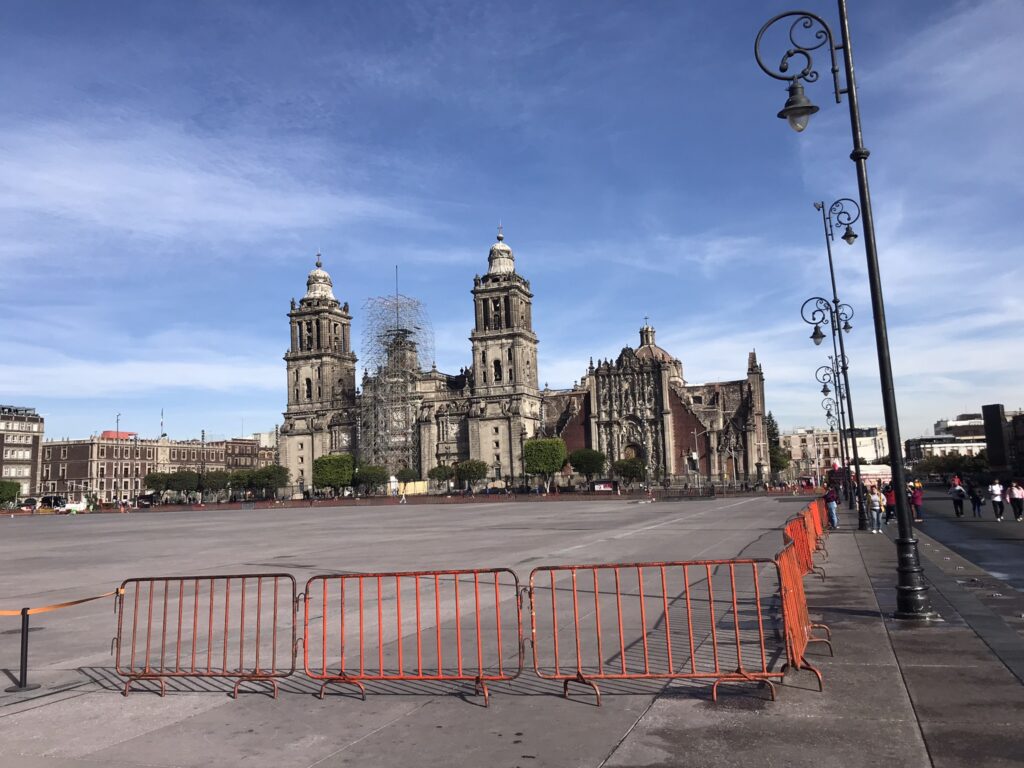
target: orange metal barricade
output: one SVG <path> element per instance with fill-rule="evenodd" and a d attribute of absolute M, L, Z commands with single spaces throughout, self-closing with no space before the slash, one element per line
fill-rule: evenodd
<path fill-rule="evenodd" d="M 820 691 L 823 686 L 821 673 L 806 660 L 806 647 L 812 643 L 823 643 L 828 646 L 830 655 L 833 654 L 830 630 L 826 625 L 811 623 L 802 578 L 804 574 L 796 542 L 789 542 L 776 557 L 780 578 L 788 660 L 787 667 L 810 670 L 817 676 Z M 817 628 L 827 633 L 825 638 L 815 637 L 814 632 Z"/>
<path fill-rule="evenodd" d="M 809 503 L 803 513 L 807 522 L 810 539 L 815 551 L 820 551 L 826 558 L 825 540 L 829 532 L 827 506 L 823 499 L 818 498 Z"/>
<path fill-rule="evenodd" d="M 793 543 L 795 552 L 795 556 L 803 574 L 816 573 L 824 581 L 825 573 L 823 569 L 815 564 L 813 560 L 813 554 L 815 550 L 815 545 L 811 543 L 811 533 L 806 512 L 788 520 L 783 529 L 784 539 L 784 544 Z"/>
<path fill-rule="evenodd" d="M 123 694 L 127 696 L 134 680 L 158 680 L 164 696 L 168 677 L 236 678 L 233 694 L 236 698 L 242 681 L 258 681 L 270 683 L 277 698 L 277 679 L 294 674 L 297 621 L 296 581 L 290 574 L 277 573 L 128 579 L 122 583 L 117 600 L 118 622 L 115 640 L 117 673 L 127 678 Z"/>
<path fill-rule="evenodd" d="M 774 670 L 775 663 L 784 660 L 785 645 L 776 625 L 779 578 L 777 562 L 765 559 L 742 559 L 618 564 L 546 566 L 531 571 L 529 588 L 534 670 L 540 678 L 563 681 L 563 695 L 567 696 L 570 681 L 592 687 L 600 704 L 600 691 L 595 681 L 637 679 L 713 679 L 712 696 L 716 700 L 720 682 L 764 682 L 775 699 L 774 679 L 783 678 L 784 670 Z"/>
<path fill-rule="evenodd" d="M 505 568 L 492 569 L 375 573 L 313 576 L 304 588 L 305 615 L 303 639 L 305 674 L 321 682 L 320 697 L 331 682 L 358 686 L 365 700 L 365 681 L 472 681 L 489 706 L 488 682 L 513 680 L 522 672 L 524 655 L 519 581 L 515 573 Z"/>

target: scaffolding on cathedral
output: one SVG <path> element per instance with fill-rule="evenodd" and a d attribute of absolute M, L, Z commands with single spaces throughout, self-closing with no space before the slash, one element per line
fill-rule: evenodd
<path fill-rule="evenodd" d="M 362 400 L 359 444 L 363 462 L 385 466 L 392 474 L 403 468 L 419 469 L 419 447 L 416 420 L 420 402 L 416 386 L 418 374 L 434 363 L 434 338 L 431 324 L 422 302 L 397 292 L 393 295 L 369 298 L 363 305 L 366 328 L 363 338 L 362 358 L 365 368 L 362 386 Z"/>

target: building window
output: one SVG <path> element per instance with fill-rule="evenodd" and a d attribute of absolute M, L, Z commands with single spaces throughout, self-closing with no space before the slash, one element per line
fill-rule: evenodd
<path fill-rule="evenodd" d="M 312 382 L 311 378 L 305 378 L 305 396 L 307 400 L 312 400 Z"/>
<path fill-rule="evenodd" d="M 177 451 L 176 449 L 172 449 L 170 453 L 170 458 L 173 460 L 177 460 Z"/>
<path fill-rule="evenodd" d="M 115 459 L 121 457 L 119 456 L 120 452 L 119 448 L 115 446 L 113 449 L 113 456 Z"/>
<path fill-rule="evenodd" d="M 100 445 L 99 450 L 99 458 L 105 458 L 106 456 L 106 448 Z"/>
<path fill-rule="evenodd" d="M 47 447 L 44 451 L 44 459 L 46 460 L 50 460 L 51 458 L 51 449 Z M 6 450 L 5 452 L 5 458 L 6 456 Z"/>

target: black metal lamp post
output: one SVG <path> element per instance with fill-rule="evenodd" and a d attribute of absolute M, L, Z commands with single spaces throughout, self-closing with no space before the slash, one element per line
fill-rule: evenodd
<path fill-rule="evenodd" d="M 892 480 L 896 489 L 898 536 L 896 543 L 898 560 L 897 605 L 895 616 L 902 619 L 929 620 L 937 617 L 931 606 L 915 539 L 906 495 L 902 491 L 906 485 L 878 259 L 866 163 L 869 153 L 863 141 L 846 0 L 837 0 L 840 38 L 837 42 L 832 30 L 820 16 L 806 11 L 792 11 L 774 16 L 759 31 L 755 40 L 755 59 L 762 70 L 771 77 L 788 82 L 789 99 L 777 116 L 787 120 L 796 131 L 803 131 L 810 117 L 819 109 L 805 96 L 801 82 L 814 83 L 820 78 L 813 65 L 812 52 L 826 45 L 830 57 L 836 103 L 841 103 L 843 94 L 847 96 L 850 118 L 853 149 L 850 156 L 856 167 L 860 205 L 864 227 L 865 248 L 880 375 L 881 392 L 892 470 Z M 762 39 L 769 27 L 792 19 L 787 35 L 792 47 L 785 51 L 776 69 L 765 64 L 760 51 Z M 841 51 L 845 73 L 845 87 L 841 80 L 837 54 Z M 803 68 L 790 71 L 794 57 Z M 805 34 L 810 37 L 806 45 L 796 40 Z"/>
<path fill-rule="evenodd" d="M 856 504 L 858 511 L 858 530 L 868 530 L 867 512 L 862 493 L 859 457 L 852 416 L 852 403 L 849 386 L 848 367 L 843 336 L 853 330 L 850 320 L 854 317 L 853 308 L 835 299 L 831 302 L 823 297 L 811 297 L 801 307 L 801 318 L 815 328 L 810 338 L 818 346 L 826 337 L 821 328 L 822 324 L 828 326 L 831 332 L 833 351 L 832 359 L 835 372 L 832 380 L 841 396 L 836 410 L 844 421 L 850 413 L 849 421 L 844 426 L 844 430 L 851 439 L 852 463 L 854 470 L 855 492 L 847 497 L 850 510 Z M 839 371 L 844 375 L 840 380 Z"/>
<path fill-rule="evenodd" d="M 842 467 L 847 467 L 847 460 L 844 442 L 846 435 L 846 429 L 843 417 L 842 394 L 838 379 L 832 365 L 823 365 L 818 368 L 815 374 L 816 380 L 823 385 L 821 391 L 824 399 L 821 406 L 825 409 L 830 428 L 833 433 L 838 432 L 838 457 Z M 849 495 L 848 482 L 844 481 L 843 485 Z M 829 388 L 829 383 L 834 383 L 835 390 Z"/>
<path fill-rule="evenodd" d="M 848 372 L 844 335 L 841 331 L 848 333 L 853 329 L 849 322 L 853 314 L 848 305 L 841 304 L 838 295 L 831 244 L 834 240 L 836 230 L 841 227 L 844 231 L 840 238 L 850 246 L 858 239 L 852 225 L 860 219 L 860 209 L 854 201 L 847 198 L 841 198 L 828 207 L 827 212 L 823 202 L 815 202 L 814 206 L 821 213 L 827 252 L 835 318 L 843 322 L 842 328 L 836 323 L 833 327 L 833 337 L 834 347 L 838 336 L 838 350 L 834 350 L 842 374 L 846 400 L 849 430 L 852 442 L 851 450 L 855 469 L 855 479 L 859 530 L 868 530 L 868 513 L 863 499 L 858 447 L 856 440 L 856 431 Z M 852 500 L 849 508 L 853 508 Z"/>

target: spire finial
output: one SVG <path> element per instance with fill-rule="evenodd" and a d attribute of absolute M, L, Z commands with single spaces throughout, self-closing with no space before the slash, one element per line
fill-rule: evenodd
<path fill-rule="evenodd" d="M 322 268 L 321 253 L 318 248 L 318 250 L 316 254 L 316 260 L 315 264 L 317 268 Z"/>
<path fill-rule="evenodd" d="M 645 327 L 649 327 L 649 316 L 645 315 L 644 318 L 644 325 Z"/>
<path fill-rule="evenodd" d="M 504 240 L 503 229 L 501 220 L 500 218 L 497 231 L 497 240 L 500 242 Z"/>

